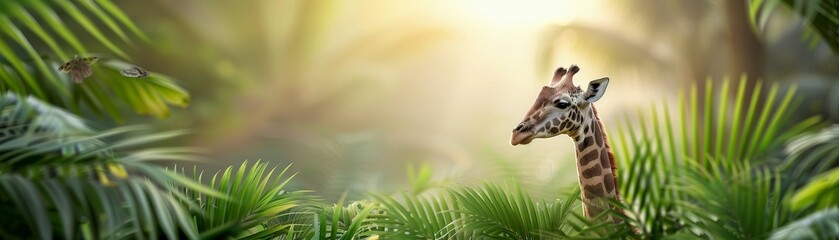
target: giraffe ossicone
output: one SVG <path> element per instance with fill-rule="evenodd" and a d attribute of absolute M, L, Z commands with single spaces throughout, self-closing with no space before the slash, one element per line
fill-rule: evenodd
<path fill-rule="evenodd" d="M 574 140 L 577 158 L 577 167 L 584 211 L 585 215 L 590 218 L 602 213 L 607 206 L 608 199 L 621 200 L 618 188 L 616 175 L 617 167 L 604 130 L 593 103 L 603 97 L 610 78 L 606 77 L 590 81 L 585 91 L 573 84 L 573 76 L 581 69 L 577 66 L 573 65 L 566 69 L 561 67 L 556 70 L 549 84 L 541 89 L 535 102 L 526 114 L 524 118 L 513 130 L 511 140 L 512 145 L 525 145 L 538 138 L 549 138 L 561 135 L 567 135 Z M 616 217 L 613 221 L 619 221 Z"/>

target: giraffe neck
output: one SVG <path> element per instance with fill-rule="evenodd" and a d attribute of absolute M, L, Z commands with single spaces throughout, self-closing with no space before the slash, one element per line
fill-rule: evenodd
<path fill-rule="evenodd" d="M 579 132 L 571 136 L 575 141 L 576 147 L 577 167 L 584 212 L 587 218 L 594 217 L 603 212 L 606 206 L 603 201 L 598 201 L 598 199 L 615 199 L 620 201 L 620 196 L 617 189 L 616 171 L 617 169 L 612 152 L 606 138 L 605 132 L 595 109 L 592 105 L 586 116 L 581 124 Z"/>

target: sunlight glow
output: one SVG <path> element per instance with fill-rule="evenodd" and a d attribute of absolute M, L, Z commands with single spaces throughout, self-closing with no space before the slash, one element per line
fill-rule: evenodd
<path fill-rule="evenodd" d="M 513 28 L 527 26 L 544 25 L 545 23 L 566 24 L 576 19 L 586 4 L 582 4 L 578 1 L 563 0 L 557 1 L 549 1 L 545 0 L 533 1 L 529 1 L 524 4 L 518 1 L 494 0 L 490 1 L 474 0 L 468 1 L 457 1 L 458 7 L 463 9 L 457 12 L 470 13 L 479 20 L 484 21 L 485 24 L 504 28 Z M 568 11 L 557 12 L 558 9 L 568 9 Z"/>

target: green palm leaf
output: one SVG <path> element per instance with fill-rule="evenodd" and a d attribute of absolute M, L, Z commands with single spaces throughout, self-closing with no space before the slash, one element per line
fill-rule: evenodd
<path fill-rule="evenodd" d="M 458 205 L 464 215 L 453 223 L 459 225 L 458 233 L 476 233 L 483 238 L 496 239 L 539 239 L 548 238 L 552 235 L 569 236 L 575 233 L 573 228 L 567 224 L 575 201 L 579 198 L 578 194 L 572 194 L 567 201 L 558 200 L 538 202 L 533 200 L 524 190 L 516 186 L 485 183 L 481 187 L 471 188 L 465 187 L 450 189 L 449 192 Z"/>
<path fill-rule="evenodd" d="M 839 125 L 833 125 L 813 134 L 809 134 L 798 137 L 787 145 L 785 151 L 788 155 L 786 160 L 780 164 L 779 168 L 785 176 L 787 187 L 796 188 L 806 183 L 814 181 L 813 177 L 829 171 L 839 165 Z"/>
<path fill-rule="evenodd" d="M 378 202 L 382 204 L 383 214 L 370 216 L 375 220 L 371 223 L 381 230 L 378 234 L 389 239 L 468 239 L 469 234 L 459 231 L 459 226 L 457 222 L 460 218 L 462 214 L 458 213 L 454 202 L 445 194 L 438 193 L 422 196 L 403 194 L 401 201 L 385 195 L 379 194 L 372 195 Z"/>
<path fill-rule="evenodd" d="M 810 183 L 799 190 L 795 194 L 790 200 L 790 208 L 794 210 L 802 210 L 807 208 L 818 209 L 826 209 L 824 208 L 839 206 L 839 168 L 835 168 L 835 169 L 824 174 L 815 177 Z"/>
<path fill-rule="evenodd" d="M 825 42 L 832 49 L 834 53 L 839 53 L 839 1 L 831 0 L 805 0 L 801 1 L 791 0 L 749 0 L 749 15 L 751 23 L 758 29 L 763 29 L 769 20 L 772 12 L 776 8 L 780 5 L 784 5 L 802 18 L 806 26 L 805 36 L 813 45 L 821 40 Z"/>
<path fill-rule="evenodd" d="M 120 75 L 119 71 L 132 66 L 118 59 L 107 59 L 105 68 L 94 66 L 94 75 L 81 84 L 71 84 L 67 74 L 58 71 L 57 67 L 75 55 L 86 56 L 91 55 L 82 43 L 82 34 L 90 35 L 111 52 L 104 54 L 97 54 L 100 58 L 115 54 L 118 58 L 129 59 L 121 45 L 125 44 L 132 45 L 134 38 L 147 39 L 122 11 L 108 0 L 51 1 L 41 0 L 13 0 L 0 3 L 0 36 L 10 41 L 0 41 L 0 91 L 10 91 L 25 95 L 33 95 L 52 104 L 72 109 L 75 113 L 87 108 L 100 115 L 107 115 L 120 122 L 122 118 L 118 104 L 126 104 L 138 113 L 162 117 L 169 116 L 169 105 L 184 107 L 188 104 L 189 95 L 183 89 L 176 85 L 173 79 L 157 73 L 152 73 L 150 77 L 141 79 L 127 78 Z M 36 48 L 30 42 L 36 39 L 46 43 L 47 49 Z M 72 32 L 70 26 L 78 24 L 84 32 Z M 116 36 L 119 42 L 111 40 L 112 35 Z"/>
<path fill-rule="evenodd" d="M 3 237 L 7 239 L 18 237 L 31 236 L 41 239 L 52 239 L 54 235 L 69 239 L 85 237 L 95 239 L 112 237 L 119 234 L 131 233 L 138 238 L 157 237 L 157 231 L 163 231 L 164 235 L 170 238 L 176 238 L 181 235 L 196 237 L 196 232 L 185 222 L 189 217 L 177 202 L 164 195 L 165 191 L 158 186 L 142 179 L 133 178 L 116 182 L 114 186 L 104 186 L 100 182 L 82 177 L 70 177 L 50 179 L 33 179 L 14 174 L 5 174 L 0 177 L 0 198 L 4 204 Z M 144 210 L 146 214 L 133 214 Z M 172 219 L 182 220 L 176 224 Z M 124 207 L 124 203 L 133 203 Z M 24 219 L 23 223 L 15 219 Z"/>
<path fill-rule="evenodd" d="M 746 164 L 742 164 L 737 169 L 725 170 L 721 169 L 706 171 L 696 170 L 701 168 L 696 167 L 688 169 L 681 180 L 680 190 L 693 201 L 680 202 L 688 213 L 683 220 L 691 225 L 697 226 L 703 234 L 721 239 L 759 239 L 768 237 L 772 230 L 781 226 L 790 220 L 790 212 L 781 205 L 788 196 L 781 188 L 780 179 L 776 173 L 772 173 L 766 169 L 754 171 Z"/>
<path fill-rule="evenodd" d="M 187 188 L 181 194 L 191 201 L 187 204 L 199 206 L 194 217 L 198 229 L 201 233 L 201 238 L 214 239 L 231 237 L 247 239 L 261 239 L 275 237 L 285 233 L 291 225 L 285 224 L 269 224 L 269 222 L 290 213 L 292 209 L 308 198 L 301 192 L 289 192 L 283 189 L 293 176 L 288 178 L 284 177 L 290 166 L 277 173 L 275 168 L 268 169 L 268 163 L 262 163 L 258 161 L 251 166 L 246 161 L 234 172 L 232 167 L 215 174 L 209 184 L 211 189 L 224 194 L 216 196 L 210 195 Z M 202 182 L 203 173 L 193 173 L 193 179 L 197 182 Z"/>
<path fill-rule="evenodd" d="M 343 205 L 347 195 L 345 193 L 336 204 L 329 206 L 322 206 L 313 213 L 311 220 L 300 232 L 305 239 L 340 239 L 344 240 L 372 238 L 376 237 L 375 225 L 371 224 L 370 214 L 379 206 L 371 202 L 365 201 L 352 202 L 346 206 Z"/>
<path fill-rule="evenodd" d="M 627 203 L 624 209 L 630 217 L 628 221 L 636 227 L 642 235 L 652 238 L 658 238 L 681 232 L 697 225 L 688 223 L 703 222 L 701 228 L 720 228 L 716 235 L 720 236 L 731 229 L 740 229 L 738 234 L 724 237 L 754 236 L 749 234 L 765 233 L 784 221 L 777 220 L 769 227 L 759 224 L 744 230 L 727 224 L 754 224 L 753 220 L 764 216 L 764 209 L 779 204 L 775 200 L 762 205 L 754 204 L 742 206 L 749 207 L 748 219 L 743 222 L 708 221 L 695 221 L 695 217 L 707 213 L 706 209 L 711 203 L 703 202 L 709 198 L 717 201 L 722 193 L 730 192 L 728 178 L 721 179 L 713 178 L 750 171 L 752 163 L 762 164 L 796 136 L 820 126 L 818 118 L 811 118 L 798 123 L 789 122 L 790 110 L 796 106 L 794 87 L 783 91 L 776 83 L 765 89 L 761 83 L 754 89 L 746 89 L 745 77 L 732 84 L 727 78 L 720 82 L 708 80 L 701 91 L 695 86 L 680 94 L 677 101 L 665 101 L 629 117 L 624 124 L 620 124 L 610 136 L 619 166 L 623 166 L 619 172 L 621 192 Z M 778 175 L 766 173 L 751 177 L 739 177 L 739 192 L 758 191 L 768 194 L 781 194 L 775 190 L 783 186 L 773 181 L 766 183 Z M 753 196 L 732 196 L 730 204 L 739 204 Z M 706 205 L 685 205 L 681 203 L 695 201 Z M 687 174 L 693 174 L 689 181 L 682 181 Z M 750 98 L 746 98 L 746 91 L 754 91 Z M 705 92 L 706 96 L 699 96 L 697 92 Z M 717 174 L 720 170 L 726 174 Z"/>
<path fill-rule="evenodd" d="M 65 239 L 84 238 L 93 239 L 122 237 L 127 234 L 136 238 L 198 238 L 198 233 L 182 202 L 190 201 L 182 196 L 169 194 L 170 187 L 189 188 L 207 195 L 220 195 L 189 180 L 148 164 L 152 160 L 189 159 L 189 152 L 182 149 L 148 149 L 134 152 L 128 150 L 135 149 L 151 142 L 178 135 L 177 132 L 136 136 L 115 141 L 111 140 L 135 132 L 143 128 L 127 127 L 104 131 L 97 131 L 87 126 L 83 119 L 32 98 L 21 98 L 9 92 L 0 102 L 0 203 L 0 211 L 4 215 L 0 229 L 0 238 L 31 237 L 41 239 L 51 239 L 58 235 Z"/>
<path fill-rule="evenodd" d="M 839 209 L 835 208 L 831 208 L 818 212 L 814 213 L 806 217 L 786 225 L 774 231 L 769 239 L 773 240 L 804 239 L 832 239 L 839 235 Z"/>

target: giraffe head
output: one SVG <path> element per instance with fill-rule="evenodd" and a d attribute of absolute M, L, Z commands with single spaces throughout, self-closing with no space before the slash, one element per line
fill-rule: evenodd
<path fill-rule="evenodd" d="M 557 69 L 549 85 L 543 87 L 537 97 L 535 102 L 522 121 L 515 128 L 512 133 L 511 145 L 526 144 L 537 138 L 548 138 L 564 134 L 574 137 L 578 136 L 584 123 L 588 121 L 591 104 L 601 98 L 604 93 L 609 81 L 608 77 L 601 78 L 590 82 L 585 93 L 579 86 L 574 86 L 572 77 L 580 70 L 575 64 L 568 69 L 561 67 Z"/>

